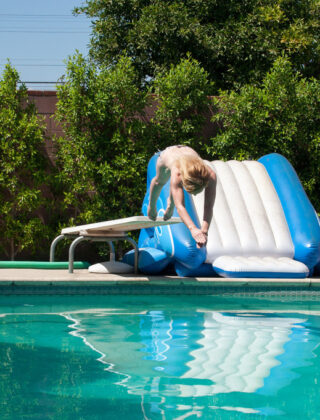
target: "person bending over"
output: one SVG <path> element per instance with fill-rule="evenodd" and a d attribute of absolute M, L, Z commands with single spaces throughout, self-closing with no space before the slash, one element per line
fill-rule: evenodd
<path fill-rule="evenodd" d="M 147 216 L 152 220 L 156 220 L 157 216 L 156 204 L 162 188 L 167 182 L 171 175 L 170 186 L 170 193 L 164 215 L 164 220 L 168 220 L 172 217 L 173 211 L 175 206 L 180 217 L 190 231 L 192 236 L 196 242 L 198 247 L 206 246 L 208 231 L 211 222 L 216 191 L 216 174 L 200 157 L 191 147 L 187 146 L 178 145 L 167 147 L 164 151 L 160 152 L 156 167 L 156 175 L 151 182 L 150 189 L 150 196 Z M 194 224 L 185 207 L 183 188 L 190 194 L 195 195 L 205 190 L 203 221 L 200 230 Z"/>

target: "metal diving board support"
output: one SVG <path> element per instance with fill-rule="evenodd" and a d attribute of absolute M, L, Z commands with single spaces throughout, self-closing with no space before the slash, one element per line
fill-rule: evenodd
<path fill-rule="evenodd" d="M 115 261 L 115 250 L 113 242 L 121 240 L 125 240 L 132 244 L 135 253 L 134 258 L 134 273 L 137 274 L 138 272 L 138 256 L 139 252 L 137 243 L 133 239 L 127 235 L 119 235 L 115 236 L 105 235 L 94 236 L 88 235 L 82 235 L 78 236 L 61 234 L 54 239 L 51 245 L 50 250 L 50 262 L 54 262 L 55 256 L 55 250 L 58 243 L 63 239 L 74 239 L 69 248 L 68 258 L 69 266 L 69 273 L 73 273 L 74 258 L 75 250 L 78 244 L 84 241 L 99 242 L 108 242 L 110 249 L 110 261 Z"/>

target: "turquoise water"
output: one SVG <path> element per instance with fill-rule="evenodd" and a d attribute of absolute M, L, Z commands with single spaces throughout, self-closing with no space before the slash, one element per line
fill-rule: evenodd
<path fill-rule="evenodd" d="M 1 296 L 0 301 L 0 419 L 180 419 L 318 419 L 320 410 L 320 307 L 319 298 L 294 297 L 264 298 L 202 296 L 126 296 Z"/>

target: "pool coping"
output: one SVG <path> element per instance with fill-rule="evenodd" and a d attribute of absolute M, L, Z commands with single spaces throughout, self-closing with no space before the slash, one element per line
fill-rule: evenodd
<path fill-rule="evenodd" d="M 66 270 L 30 269 L 0 269 L 0 294 L 104 294 L 211 294 L 249 292 L 296 292 L 307 291 L 320 292 L 320 277 L 315 277 L 303 279 L 282 279 L 250 278 L 196 277 L 161 276 L 152 276 L 129 274 L 125 275 L 111 274 L 100 274 L 90 273 L 86 270 L 76 270 L 71 274 Z"/>

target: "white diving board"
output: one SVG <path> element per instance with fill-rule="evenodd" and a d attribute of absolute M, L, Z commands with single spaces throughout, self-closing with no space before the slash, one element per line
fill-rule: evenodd
<path fill-rule="evenodd" d="M 58 242 L 65 238 L 73 238 L 74 240 L 69 249 L 69 272 L 73 273 L 74 252 L 77 244 L 84 240 L 95 241 L 108 241 L 110 248 L 110 261 L 115 259 L 114 249 L 112 241 L 125 240 L 129 241 L 133 245 L 135 252 L 135 261 L 134 265 L 136 274 L 138 271 L 138 246 L 134 240 L 127 235 L 129 231 L 160 226 L 182 223 L 182 220 L 178 217 L 174 217 L 168 220 L 164 220 L 161 216 L 154 221 L 145 216 L 132 216 L 132 217 L 113 220 L 71 227 L 62 229 L 61 234 L 55 238 L 50 247 L 50 262 L 54 261 L 55 248 Z"/>
<path fill-rule="evenodd" d="M 61 234 L 64 235 L 87 235 L 91 236 L 98 235 L 111 235 L 128 232 L 128 231 L 154 227 L 179 223 L 183 221 L 178 217 L 174 217 L 168 220 L 164 220 L 161 216 L 154 221 L 145 216 L 132 216 L 132 217 L 113 220 L 72 227 L 62 229 Z"/>

